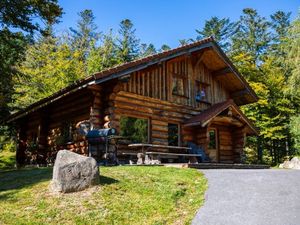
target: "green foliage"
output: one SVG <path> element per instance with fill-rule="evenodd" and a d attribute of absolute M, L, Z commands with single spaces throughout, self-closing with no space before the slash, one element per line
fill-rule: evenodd
<path fill-rule="evenodd" d="M 9 104 L 12 100 L 13 88 L 13 78 L 20 76 L 20 72 L 16 69 L 16 65 L 23 59 L 24 49 L 27 41 L 25 36 L 21 32 L 13 33 L 9 31 L 10 30 L 6 29 L 0 30 L 0 121 L 9 115 L 10 107 L 9 109 Z"/>
<path fill-rule="evenodd" d="M 56 92 L 77 80 L 85 76 L 84 66 L 80 54 L 77 50 L 73 51 L 71 49 L 66 43 L 61 43 L 60 40 L 52 35 L 46 35 L 48 36 L 43 36 L 34 44 L 28 47 L 25 54 L 25 60 L 19 65 L 18 69 L 24 76 L 14 80 L 15 88 L 14 100 L 13 104 L 15 108 L 23 108 L 35 102 Z"/>
<path fill-rule="evenodd" d="M 96 187 L 81 192 L 64 195 L 53 195 L 49 194 L 49 186 L 52 172 L 52 168 L 42 168 L 17 170 L 0 172 L 0 180 L 6 182 L 0 182 L 0 208 L 1 212 L 0 217 L 0 221 L 4 224 L 10 224 L 13 220 L 15 224 L 134 224 L 190 224 L 198 208 L 204 204 L 204 194 L 207 188 L 207 181 L 202 173 L 196 170 L 161 167 L 133 166 L 122 166 L 118 167 L 101 167 L 100 188 Z"/>
<path fill-rule="evenodd" d="M 0 171 L 3 170 L 10 169 L 14 167 L 16 163 L 15 159 L 16 159 L 15 155 L 16 155 L 13 142 L 10 143 L 5 145 L 4 146 L 4 150 L 0 151 Z"/>
<path fill-rule="evenodd" d="M 0 5 L 0 23 L 4 25 L 4 27 L 20 28 L 21 29 L 28 32 L 32 32 L 36 30 L 40 30 L 42 29 L 39 23 L 33 23 L 33 18 L 39 18 L 43 22 L 47 22 L 51 24 L 58 22 L 58 18 L 62 15 L 62 8 L 60 8 L 56 0 L 38 0 L 40 1 L 33 0 L 19 1 L 5 0 L 1 0 Z"/>
<path fill-rule="evenodd" d="M 300 155 L 300 116 L 298 115 L 299 116 L 295 116 L 291 118 L 289 126 L 290 126 L 291 132 L 293 136 L 295 143 L 294 148 L 295 146 L 295 153 L 293 154 Z"/>
<path fill-rule="evenodd" d="M 111 30 L 108 34 L 103 35 L 103 43 L 100 47 L 94 46 L 91 50 L 91 51 L 87 60 L 88 71 L 89 75 L 112 67 L 118 64 L 117 52 L 118 50 L 116 44 L 116 39 L 113 35 Z"/>
<path fill-rule="evenodd" d="M 8 115 L 10 110 L 9 104 L 12 100 L 13 88 L 13 79 L 17 77 L 20 74 L 16 67 L 23 59 L 24 49 L 29 39 L 20 32 L 17 32 L 21 30 L 32 33 L 35 31 L 44 31 L 40 25 L 40 24 L 45 23 L 55 23 L 62 13 L 62 9 L 58 5 L 56 0 L 46 0 L 36 1 L 32 0 L 24 1 L 18 1 L 4 0 L 0 2 L 0 22 L 1 26 L 0 35 L 0 121 Z M 34 18 L 39 19 L 41 23 L 32 22 Z"/>
<path fill-rule="evenodd" d="M 249 8 L 244 9 L 239 21 L 237 23 L 237 30 L 232 38 L 232 45 L 231 54 L 235 55 L 238 54 L 243 53 L 250 57 L 248 59 L 252 63 L 257 63 L 261 60 L 264 55 L 271 38 L 270 36 L 269 27 L 270 23 L 263 17 L 258 14 L 256 10 Z"/>
<path fill-rule="evenodd" d="M 287 53 L 286 62 L 291 70 L 291 74 L 288 79 L 290 89 L 290 93 L 292 93 L 296 98 L 300 98 L 300 45 L 300 10 L 298 16 L 293 22 L 289 28 L 288 32 L 288 36 L 286 48 Z"/>
<path fill-rule="evenodd" d="M 214 16 L 210 19 L 205 21 L 204 29 L 200 30 L 195 29 L 198 35 L 197 40 L 199 40 L 206 37 L 213 36 L 214 38 L 224 50 L 228 50 L 228 49 L 230 45 L 229 41 L 229 37 L 230 37 L 235 33 L 236 25 L 236 24 L 232 22 L 231 23 L 229 18 L 224 18 L 220 19 Z"/>
<path fill-rule="evenodd" d="M 126 19 L 121 21 L 119 31 L 118 29 L 119 36 L 117 39 L 117 49 L 118 47 L 117 55 L 119 62 L 119 63 L 123 63 L 132 61 L 137 58 L 138 58 L 139 54 L 139 44 L 140 40 L 136 37 L 133 23 L 128 19 Z"/>
<path fill-rule="evenodd" d="M 163 44 L 160 49 L 159 52 L 167 51 L 171 49 L 168 45 L 164 44 Z"/>
<path fill-rule="evenodd" d="M 157 54 L 157 51 L 154 45 L 152 44 L 146 45 L 148 44 L 142 44 L 141 46 L 140 53 L 140 57 L 144 57 L 155 54 L 156 52 Z"/>

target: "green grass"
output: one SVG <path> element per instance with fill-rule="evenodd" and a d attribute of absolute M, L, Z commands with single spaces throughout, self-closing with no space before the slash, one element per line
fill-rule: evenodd
<path fill-rule="evenodd" d="M 203 175 L 197 171 L 192 169 L 184 169 L 160 167 L 132 166 L 121 166 L 119 167 L 101 167 L 100 171 L 101 175 L 101 185 L 81 192 L 75 193 L 55 195 L 48 192 L 48 188 L 50 181 L 52 172 L 52 168 L 41 168 L 17 170 L 0 172 L 0 224 L 112 224 L 189 224 L 198 209 L 204 202 L 204 193 L 207 187 L 207 182 Z"/>
<path fill-rule="evenodd" d="M 11 168 L 15 166 L 15 152 L 7 151 L 8 150 L 4 151 L 0 151 L 0 170 L 7 169 Z"/>

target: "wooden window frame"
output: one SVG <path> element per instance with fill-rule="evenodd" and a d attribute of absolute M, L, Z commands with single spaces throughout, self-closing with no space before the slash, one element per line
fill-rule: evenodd
<path fill-rule="evenodd" d="M 122 116 L 123 117 L 130 117 L 139 119 L 143 119 L 147 120 L 148 124 L 147 125 L 147 143 L 144 144 L 150 144 L 152 140 L 152 134 L 151 129 L 152 131 L 151 122 L 151 117 L 141 116 L 124 114 L 120 114 L 120 120 Z M 121 128 L 119 123 L 119 129 L 120 129 L 119 131 L 121 132 Z M 120 121 L 119 122 L 120 124 Z"/>
<path fill-rule="evenodd" d="M 171 93 L 172 95 L 181 97 L 188 98 L 189 91 L 188 88 L 188 74 L 187 69 L 188 71 L 188 66 L 187 59 L 185 58 L 176 58 L 178 59 L 174 59 L 168 62 L 168 64 L 167 69 L 168 67 L 168 72 L 171 76 Z M 174 78 L 182 80 L 183 88 L 183 93 L 174 93 L 173 90 Z M 175 72 L 175 63 L 183 63 L 184 71 L 180 71 L 180 72 L 181 73 Z M 180 67 L 182 68 L 182 64 Z"/>
<path fill-rule="evenodd" d="M 180 123 L 172 122 L 168 122 L 167 126 L 169 127 L 169 124 L 177 125 L 178 129 L 178 141 L 177 145 L 179 148 L 182 144 L 181 139 L 181 124 Z M 169 135 L 169 129 L 168 131 L 168 137 Z M 168 146 L 169 144 L 169 140 L 168 141 Z M 169 139 L 169 137 L 167 138 Z"/>
<path fill-rule="evenodd" d="M 209 91 L 210 85 L 210 84 L 197 80 L 195 80 L 195 99 L 198 93 L 199 89 L 202 89 L 202 87 L 205 88 L 206 99 L 201 100 L 200 98 L 200 100 L 196 100 L 196 102 L 201 103 L 211 104 L 211 103 L 208 98 Z"/>

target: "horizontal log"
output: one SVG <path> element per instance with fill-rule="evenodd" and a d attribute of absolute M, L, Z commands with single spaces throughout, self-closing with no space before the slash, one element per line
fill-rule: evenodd
<path fill-rule="evenodd" d="M 219 155 L 220 153 L 220 156 L 233 156 L 234 154 L 234 152 L 232 151 L 220 151 Z"/>
<path fill-rule="evenodd" d="M 185 106 L 176 104 L 166 101 L 159 100 L 148 97 L 143 96 L 122 91 L 120 93 L 119 91 L 117 98 L 115 99 L 119 99 L 123 97 L 129 101 L 135 100 L 136 101 L 145 102 L 145 106 L 150 106 L 158 108 L 160 108 L 165 105 L 165 109 L 174 110 L 174 109 L 179 110 L 180 110 L 181 113 L 192 114 L 190 115 L 195 115 L 199 114 L 199 110 L 195 110 L 195 109 L 189 106 Z"/>
<path fill-rule="evenodd" d="M 168 133 L 168 127 L 167 126 L 163 126 L 157 125 L 152 124 L 151 129 L 153 131 L 158 131 L 166 133 Z"/>
<path fill-rule="evenodd" d="M 160 120 L 152 119 L 151 122 L 153 125 L 168 126 L 168 122 Z"/>
<path fill-rule="evenodd" d="M 168 134 L 165 133 L 152 131 L 152 138 L 166 139 L 167 141 L 168 138 Z"/>
<path fill-rule="evenodd" d="M 128 116 L 138 117 L 151 118 L 159 120 L 158 119 L 167 121 L 171 123 L 173 122 L 176 123 L 181 123 L 185 120 L 184 119 L 172 118 L 163 118 L 159 116 L 147 113 L 135 112 L 131 110 L 123 109 L 116 108 L 115 113 L 120 114 L 122 114 Z"/>
<path fill-rule="evenodd" d="M 222 146 L 222 145 L 219 147 L 220 151 L 232 151 L 233 150 L 232 146 Z"/>

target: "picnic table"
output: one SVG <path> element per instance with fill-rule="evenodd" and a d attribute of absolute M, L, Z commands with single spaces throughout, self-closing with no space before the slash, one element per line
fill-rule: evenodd
<path fill-rule="evenodd" d="M 192 149 L 189 147 L 174 146 L 162 145 L 149 144 L 141 143 L 137 143 L 135 144 L 129 144 L 128 147 L 141 148 L 141 152 L 136 153 L 125 153 L 123 154 L 132 155 L 136 155 L 138 159 L 137 164 L 156 164 L 160 163 L 160 160 L 161 156 L 185 156 L 190 158 L 190 161 L 194 161 L 192 162 L 194 163 L 198 162 L 196 157 L 201 157 L 201 155 L 199 154 L 179 153 L 169 152 L 165 152 L 153 151 L 153 149 L 159 149 L 180 150 L 185 150 L 187 151 Z"/>

